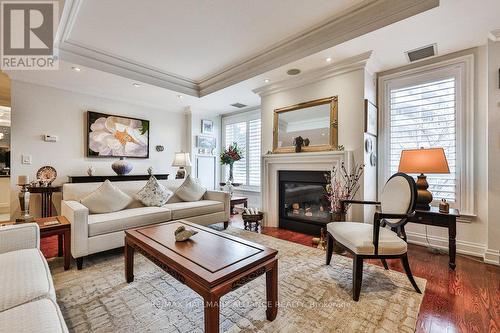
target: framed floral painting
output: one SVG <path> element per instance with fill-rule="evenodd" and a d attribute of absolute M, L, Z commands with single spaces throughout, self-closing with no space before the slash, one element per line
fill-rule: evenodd
<path fill-rule="evenodd" d="M 87 111 L 87 157 L 116 157 L 139 158 L 149 158 L 149 121 L 135 118 L 98 113 L 91 111 Z"/>

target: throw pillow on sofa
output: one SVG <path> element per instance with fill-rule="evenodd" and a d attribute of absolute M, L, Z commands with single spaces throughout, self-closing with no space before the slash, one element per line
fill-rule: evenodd
<path fill-rule="evenodd" d="M 136 194 L 136 198 L 140 201 L 147 206 L 157 206 L 159 207 L 165 205 L 170 197 L 173 195 L 173 192 L 158 182 L 158 180 L 152 175 L 145 186 Z"/>
<path fill-rule="evenodd" d="M 207 191 L 206 189 L 192 178 L 191 175 L 188 175 L 185 180 L 183 184 L 179 187 L 175 193 L 175 195 L 184 201 L 188 202 L 199 201 Z"/>
<path fill-rule="evenodd" d="M 86 206 L 92 214 L 96 214 L 107 213 L 113 212 L 125 209 L 134 199 L 128 195 L 115 186 L 107 179 L 99 188 L 85 197 L 80 201 L 82 205 Z"/>

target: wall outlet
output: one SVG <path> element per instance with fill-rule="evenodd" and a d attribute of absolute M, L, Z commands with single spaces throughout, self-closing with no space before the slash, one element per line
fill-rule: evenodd
<path fill-rule="evenodd" d="M 31 165 L 32 163 L 32 156 L 30 155 L 22 155 L 22 164 L 26 164 Z"/>

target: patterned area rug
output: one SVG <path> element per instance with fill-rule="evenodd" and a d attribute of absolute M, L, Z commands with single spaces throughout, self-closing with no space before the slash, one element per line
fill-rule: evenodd
<path fill-rule="evenodd" d="M 280 306 L 277 318 L 272 322 L 266 321 L 265 308 L 265 275 L 222 297 L 221 302 L 221 330 L 227 332 L 414 332 L 419 309 L 423 296 L 415 292 L 404 274 L 371 265 L 364 265 L 363 282 L 359 303 L 351 299 L 352 275 L 352 260 L 335 254 L 329 267 L 324 264 L 325 253 L 318 249 L 235 228 L 229 228 L 226 232 L 279 250 L 279 296 Z M 73 268 L 65 273 L 60 257 L 49 262 L 52 270 L 58 301 L 71 332 L 203 332 L 203 299 L 190 289 L 165 273 L 158 267 L 136 252 L 135 265 L 135 281 L 128 285 L 124 278 L 124 260 L 121 251 L 112 251 L 89 257 L 82 272 Z M 426 279 L 415 278 L 421 290 L 425 290 Z"/>

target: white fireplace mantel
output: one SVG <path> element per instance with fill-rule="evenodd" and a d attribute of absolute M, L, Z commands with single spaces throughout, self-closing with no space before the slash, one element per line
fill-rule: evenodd
<path fill-rule="evenodd" d="M 279 154 L 267 154 L 262 157 L 262 208 L 265 214 L 263 225 L 271 227 L 278 227 L 279 221 L 279 196 L 278 171 L 282 170 L 303 171 L 331 171 L 333 167 L 339 165 L 343 160 L 349 171 L 353 162 L 353 154 L 349 151 L 331 151 L 327 152 L 313 152 L 301 153 Z"/>

